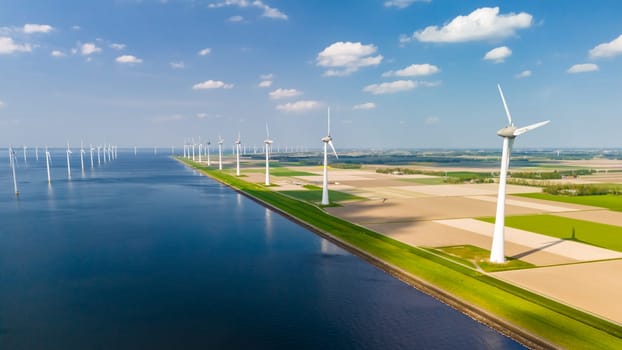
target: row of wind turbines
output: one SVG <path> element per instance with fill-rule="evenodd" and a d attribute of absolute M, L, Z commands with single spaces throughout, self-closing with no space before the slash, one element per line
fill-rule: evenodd
<path fill-rule="evenodd" d="M 90 167 L 94 169 L 94 154 L 96 150 L 97 163 L 100 167 L 103 159 L 103 163 L 111 162 L 112 160 L 116 160 L 118 156 L 118 146 L 109 144 L 95 147 L 91 144 L 89 149 L 90 157 Z M 12 172 L 15 197 L 19 195 L 18 183 L 16 175 L 17 153 L 11 144 L 9 147 L 9 162 Z M 47 146 L 45 146 L 45 158 L 47 178 L 49 185 L 52 181 L 50 166 L 52 161 L 51 154 Z M 67 147 L 65 151 L 67 164 L 67 177 L 70 181 L 72 177 L 71 172 L 71 154 L 73 153 L 70 147 L 69 143 L 67 143 Z M 81 142 L 80 153 L 81 171 L 83 175 L 85 171 L 85 155 L 87 152 L 84 148 L 84 144 Z M 23 146 L 23 159 L 25 164 L 28 164 L 27 153 L 27 146 Z M 38 145 L 35 149 L 35 160 L 38 161 L 39 159 Z"/>

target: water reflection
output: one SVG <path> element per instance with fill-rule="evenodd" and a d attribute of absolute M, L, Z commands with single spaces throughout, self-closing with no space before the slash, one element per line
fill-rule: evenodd
<path fill-rule="evenodd" d="M 320 241 L 322 255 L 349 255 L 349 253 L 344 250 L 336 245 L 327 240 L 328 239 L 321 238 Z"/>
<path fill-rule="evenodd" d="M 272 240 L 273 234 L 273 224 L 272 215 L 273 215 L 271 210 L 267 208 L 264 208 L 265 231 L 266 240 L 269 244 Z"/>

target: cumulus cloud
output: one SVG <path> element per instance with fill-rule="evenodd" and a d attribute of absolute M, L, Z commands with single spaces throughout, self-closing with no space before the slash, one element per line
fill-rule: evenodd
<path fill-rule="evenodd" d="M 408 7 L 414 3 L 417 2 L 429 2 L 432 0 L 390 0 L 384 2 L 384 6 L 387 7 L 393 7 L 401 9 L 404 8 Z"/>
<path fill-rule="evenodd" d="M 378 84 L 372 84 L 367 86 L 363 88 L 363 91 L 371 93 L 375 95 L 384 94 L 388 94 L 411 90 L 417 87 L 417 83 L 411 80 L 399 80 L 397 81 L 389 82 Z"/>
<path fill-rule="evenodd" d="M 436 124 L 440 122 L 440 118 L 435 116 L 429 116 L 425 118 L 424 123 L 427 125 L 431 125 Z"/>
<path fill-rule="evenodd" d="M 606 43 L 602 43 L 593 48 L 589 52 L 590 58 L 598 58 L 611 57 L 616 56 L 622 54 L 622 34 L 615 39 L 610 42 Z"/>
<path fill-rule="evenodd" d="M 5 54 L 11 54 L 19 52 L 32 52 L 32 47 L 28 44 L 19 44 L 15 43 L 11 37 L 0 37 L 0 55 Z"/>
<path fill-rule="evenodd" d="M 277 104 L 276 109 L 285 112 L 293 112 L 295 113 L 308 111 L 320 107 L 321 103 L 317 101 L 309 100 L 302 100 L 294 102 L 278 105 Z"/>
<path fill-rule="evenodd" d="M 345 76 L 357 71 L 362 67 L 379 65 L 384 57 L 381 55 L 372 56 L 377 52 L 377 48 L 372 44 L 364 45 L 359 42 L 335 42 L 326 48 L 317 55 L 316 60 L 318 66 L 329 68 L 324 74 L 326 76 Z"/>
<path fill-rule="evenodd" d="M 376 104 L 372 102 L 365 102 L 367 103 L 358 104 L 353 106 L 352 108 L 355 110 L 368 110 L 376 108 Z"/>
<path fill-rule="evenodd" d="M 101 52 L 103 50 L 102 49 L 98 47 L 93 43 L 88 42 L 90 43 L 85 43 L 81 45 L 79 50 L 80 50 L 81 55 L 86 56 L 88 56 L 92 54 Z"/>
<path fill-rule="evenodd" d="M 466 16 L 458 16 L 441 27 L 437 26 L 429 26 L 422 30 L 417 31 L 413 33 L 412 38 L 422 42 L 452 43 L 483 40 L 502 39 L 515 35 L 517 30 L 528 28 L 533 24 L 533 15 L 523 12 L 519 13 L 499 14 L 499 7 L 484 7 L 475 10 Z"/>
<path fill-rule="evenodd" d="M 43 24 L 25 24 L 23 27 L 23 32 L 27 34 L 38 33 L 47 33 L 52 31 L 53 27 L 49 25 Z"/>
<path fill-rule="evenodd" d="M 112 43 L 108 46 L 111 48 L 117 50 L 123 50 L 126 46 L 125 44 L 117 43 Z"/>
<path fill-rule="evenodd" d="M 271 7 L 260 0 L 226 0 L 216 3 L 212 3 L 208 5 L 208 8 L 219 8 L 224 7 L 235 6 L 241 8 L 257 8 L 263 11 L 261 16 L 268 18 L 285 20 L 289 19 L 287 15 L 278 9 Z"/>
<path fill-rule="evenodd" d="M 585 63 L 587 64 L 576 64 L 570 67 L 567 71 L 567 72 L 572 74 L 576 73 L 580 73 L 596 71 L 600 68 L 595 64 L 589 63 Z"/>
<path fill-rule="evenodd" d="M 382 74 L 383 77 L 397 76 L 402 77 L 411 77 L 431 75 L 440 72 L 440 70 L 437 66 L 425 63 L 427 64 L 413 64 L 403 69 L 395 71 L 389 71 Z"/>
<path fill-rule="evenodd" d="M 51 55 L 51 56 L 59 58 L 60 57 L 64 57 L 65 55 L 66 54 L 59 50 L 54 50 L 50 53 Z"/>
<path fill-rule="evenodd" d="M 239 15 L 234 15 L 236 16 L 232 16 L 228 18 L 228 21 L 231 22 L 240 22 L 244 20 L 244 18 L 243 17 Z"/>
<path fill-rule="evenodd" d="M 121 55 L 123 56 L 119 56 L 114 60 L 118 63 L 123 64 L 138 64 L 143 62 L 143 60 L 132 55 Z"/>
<path fill-rule="evenodd" d="M 486 60 L 492 61 L 494 63 L 502 63 L 506 60 L 505 59 L 512 55 L 512 51 L 506 46 L 500 46 L 502 47 L 498 47 L 491 50 L 486 53 L 483 59 Z"/>
<path fill-rule="evenodd" d="M 515 78 L 520 79 L 526 78 L 531 76 L 532 75 L 532 71 L 530 70 L 525 70 L 515 75 Z"/>
<path fill-rule="evenodd" d="M 285 89 L 279 88 L 269 93 L 270 98 L 273 99 L 278 99 L 289 98 L 297 96 L 302 95 L 302 92 L 295 89 Z"/>
<path fill-rule="evenodd" d="M 178 62 L 170 62 L 170 64 L 171 68 L 176 69 L 184 69 L 185 67 L 185 66 L 184 62 L 180 61 Z"/>
<path fill-rule="evenodd" d="M 211 52 L 211 48 L 205 48 L 201 50 L 197 53 L 201 56 L 205 56 L 210 54 Z"/>
<path fill-rule="evenodd" d="M 192 89 L 195 90 L 220 89 L 229 89 L 233 88 L 234 85 L 225 83 L 222 81 L 209 80 L 193 85 Z"/>
<path fill-rule="evenodd" d="M 264 81 L 260 81 L 260 84 L 259 82 L 258 87 L 264 88 L 271 87 L 271 86 L 273 82 L 270 80 L 262 80 Z"/>

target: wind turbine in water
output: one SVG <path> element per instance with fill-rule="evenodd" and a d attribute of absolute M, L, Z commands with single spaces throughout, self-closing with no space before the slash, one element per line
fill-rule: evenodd
<path fill-rule="evenodd" d="M 81 141 L 80 157 L 81 163 L 81 171 L 84 176 L 84 157 L 85 151 L 83 146 L 83 142 Z"/>
<path fill-rule="evenodd" d="M 51 156 L 47 146 L 46 144 L 45 148 L 46 166 L 47 171 L 47 175 L 48 183 L 51 184 L 51 177 L 50 168 Z"/>
<path fill-rule="evenodd" d="M 93 156 L 94 148 L 92 144 L 90 144 L 90 165 L 92 169 L 94 167 Z"/>
<path fill-rule="evenodd" d="M 27 147 L 25 144 L 23 147 L 23 151 L 24 163 L 27 164 Z"/>
<path fill-rule="evenodd" d="M 71 171 L 70 158 L 70 154 L 73 152 L 70 150 L 69 143 L 67 143 L 66 157 L 67 161 L 67 165 L 68 179 L 71 179 Z"/>
<path fill-rule="evenodd" d="M 506 186 L 507 176 L 512 146 L 516 137 L 529 131 L 540 127 L 550 122 L 549 120 L 529 125 L 525 127 L 517 128 L 514 124 L 502 90 L 498 83 L 497 87 L 503 103 L 509 125 L 499 130 L 496 134 L 503 138 L 503 144 L 497 202 L 496 215 L 490 259 L 492 263 L 505 263 L 504 238 L 504 226 L 505 208 Z"/>
<path fill-rule="evenodd" d="M 238 133 L 238 137 L 235 142 L 236 163 L 236 176 L 240 176 L 240 152 L 241 146 L 240 133 Z"/>
<path fill-rule="evenodd" d="M 266 124 L 266 129 L 267 137 L 265 141 L 264 139 L 265 147 L 265 184 L 266 186 L 270 186 L 270 172 L 269 165 L 270 153 L 271 145 L 274 141 L 270 139 L 269 134 L 269 130 L 267 122 Z"/>
<path fill-rule="evenodd" d="M 321 205 L 329 205 L 328 182 L 328 145 L 331 148 L 336 158 L 338 158 L 338 156 L 332 142 L 332 137 L 330 131 L 330 108 L 328 108 L 327 120 L 328 128 L 328 135 L 324 137 L 320 140 L 324 143 L 324 156 L 323 179 L 323 185 Z"/>
<path fill-rule="evenodd" d="M 16 154 L 12 147 L 13 146 L 9 146 L 10 165 L 12 169 L 13 180 L 14 188 L 14 192 L 16 196 L 19 196 L 19 193 L 17 185 L 16 176 L 15 166 L 16 158 Z"/>
<path fill-rule="evenodd" d="M 219 136 L 218 144 L 219 160 L 219 170 L 222 170 L 222 146 L 224 142 L 224 140 Z"/>

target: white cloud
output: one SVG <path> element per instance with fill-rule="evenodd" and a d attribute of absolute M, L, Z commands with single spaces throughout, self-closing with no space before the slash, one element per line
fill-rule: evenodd
<path fill-rule="evenodd" d="M 498 47 L 491 50 L 486 53 L 483 59 L 486 60 L 492 61 L 495 63 L 502 63 L 506 60 L 505 59 L 512 55 L 512 51 L 506 46 L 500 46 L 502 47 Z"/>
<path fill-rule="evenodd" d="M 435 116 L 429 116 L 425 118 L 424 123 L 427 125 L 431 125 L 436 124 L 440 122 L 440 118 Z"/>
<path fill-rule="evenodd" d="M 185 67 L 185 65 L 183 61 L 178 61 L 180 62 L 170 62 L 170 64 L 171 68 L 176 69 L 184 69 Z"/>
<path fill-rule="evenodd" d="M 602 43 L 591 49 L 589 52 L 591 58 L 596 58 L 611 57 L 622 54 L 622 34 L 615 39 L 610 42 L 606 43 Z"/>
<path fill-rule="evenodd" d="M 264 74 L 260 76 L 260 79 L 265 80 L 271 80 L 275 77 L 274 76 L 271 72 L 270 74 Z"/>
<path fill-rule="evenodd" d="M 114 60 L 118 63 L 125 64 L 138 64 L 143 62 L 143 60 L 132 55 L 121 55 L 123 56 L 119 56 Z"/>
<path fill-rule="evenodd" d="M 211 52 L 211 48 L 205 48 L 201 50 L 197 53 L 201 56 L 205 56 L 210 54 Z"/>
<path fill-rule="evenodd" d="M 80 52 L 83 56 L 87 56 L 90 55 L 94 53 L 98 53 L 102 51 L 102 49 L 98 47 L 93 43 L 85 43 L 80 46 Z"/>
<path fill-rule="evenodd" d="M 380 64 L 383 58 L 382 55 L 371 56 L 377 52 L 377 47 L 372 44 L 364 45 L 359 42 L 335 42 L 319 53 L 316 58 L 317 65 L 322 67 L 333 68 L 328 70 L 323 74 L 326 76 L 345 76 L 357 71 L 360 67 L 372 66 Z"/>
<path fill-rule="evenodd" d="M 257 87 L 266 88 L 271 86 L 273 82 L 270 80 L 262 80 L 264 81 L 260 81 L 260 82 Z"/>
<path fill-rule="evenodd" d="M 525 70 L 515 75 L 515 78 L 520 79 L 530 77 L 532 75 L 532 71 L 530 70 Z"/>
<path fill-rule="evenodd" d="M 11 54 L 19 52 L 32 52 L 32 47 L 28 44 L 18 44 L 14 42 L 12 38 L 8 37 L 0 37 L 0 55 L 5 54 Z"/>
<path fill-rule="evenodd" d="M 588 63 L 584 64 L 576 64 L 570 67 L 567 71 L 569 73 L 573 73 L 571 74 L 578 73 L 597 71 L 599 68 L 596 64 Z"/>
<path fill-rule="evenodd" d="M 73 30 L 77 31 L 81 30 L 81 27 L 78 25 L 74 25 L 70 28 Z"/>
<path fill-rule="evenodd" d="M 49 25 L 41 24 L 25 24 L 23 27 L 23 32 L 27 34 L 38 33 L 47 33 L 52 31 L 53 27 Z"/>
<path fill-rule="evenodd" d="M 273 99 L 278 99 L 289 98 L 297 96 L 302 95 L 302 92 L 295 89 L 285 89 L 279 88 L 269 93 L 270 98 Z"/>
<path fill-rule="evenodd" d="M 518 29 L 530 28 L 533 18 L 530 14 L 523 12 L 517 14 L 513 13 L 499 15 L 499 8 L 484 7 L 475 10 L 468 15 L 464 16 L 458 16 L 440 28 L 437 26 L 429 26 L 422 30 L 414 32 L 412 36 L 413 38 L 422 42 L 439 42 L 450 43 L 482 40 L 501 39 L 514 35 Z"/>
<path fill-rule="evenodd" d="M 228 21 L 231 22 L 240 22 L 244 20 L 244 18 L 243 17 L 239 15 L 234 15 L 236 16 L 232 16 L 228 18 Z"/>
<path fill-rule="evenodd" d="M 219 88 L 227 89 L 231 89 L 235 85 L 225 83 L 222 81 L 208 80 L 194 85 L 193 85 L 192 89 L 195 90 L 220 89 Z"/>
<path fill-rule="evenodd" d="M 117 50 L 122 50 L 127 46 L 124 44 L 116 43 L 112 43 L 108 46 L 111 48 Z"/>
<path fill-rule="evenodd" d="M 288 103 L 276 106 L 276 109 L 281 111 L 288 112 L 302 112 L 310 110 L 315 109 L 321 106 L 321 102 L 310 100 L 302 100 L 291 103 Z"/>
<path fill-rule="evenodd" d="M 355 110 L 368 110 L 376 108 L 376 104 L 372 102 L 368 102 L 356 105 L 355 104 L 352 108 Z"/>
<path fill-rule="evenodd" d="M 400 9 L 408 7 L 414 3 L 417 2 L 429 2 L 432 0 L 390 0 L 384 2 L 384 6 L 387 7 L 395 7 Z"/>
<path fill-rule="evenodd" d="M 59 50 L 54 50 L 51 52 L 51 56 L 59 58 L 60 57 L 64 57 L 65 55 L 66 54 Z"/>
<path fill-rule="evenodd" d="M 363 88 L 363 91 L 371 93 L 375 95 L 384 94 L 388 94 L 393 93 L 415 89 L 418 83 L 411 80 L 399 80 L 397 81 L 389 82 L 378 84 L 372 84 L 367 86 Z"/>
<path fill-rule="evenodd" d="M 273 8 L 267 5 L 260 0 L 225 0 L 218 3 L 212 3 L 207 6 L 210 8 L 217 8 L 233 6 L 244 8 L 252 7 L 257 8 L 262 10 L 262 16 L 267 18 L 287 20 L 289 18 L 286 14 L 275 8 Z"/>
<path fill-rule="evenodd" d="M 413 64 L 403 69 L 395 71 L 389 71 L 382 74 L 383 77 L 397 76 L 402 77 L 409 77 L 424 76 L 434 74 L 440 72 L 440 70 L 437 66 L 425 63 L 427 64 Z"/>

